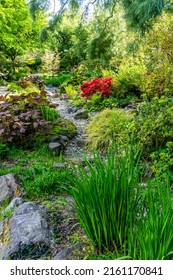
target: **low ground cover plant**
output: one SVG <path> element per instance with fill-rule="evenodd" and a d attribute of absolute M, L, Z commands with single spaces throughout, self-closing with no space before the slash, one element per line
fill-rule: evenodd
<path fill-rule="evenodd" d="M 42 145 L 35 147 L 29 150 L 22 147 L 16 146 L 13 144 L 8 144 L 8 152 L 5 159 L 4 157 L 0 158 L 1 162 L 0 163 L 1 165 L 0 176 L 11 173 L 15 173 L 18 177 L 19 181 L 26 192 L 26 196 L 29 198 L 39 198 L 49 194 L 50 195 L 56 195 L 64 192 L 64 187 L 70 188 L 70 179 L 73 173 L 66 167 L 60 170 L 52 165 L 58 161 L 62 161 L 62 159 L 57 157 L 54 153 L 50 152 L 46 144 L 42 142 Z"/>

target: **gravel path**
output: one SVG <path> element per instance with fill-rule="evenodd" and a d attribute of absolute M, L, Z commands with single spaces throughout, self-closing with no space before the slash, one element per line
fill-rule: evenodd
<path fill-rule="evenodd" d="M 68 104 L 68 100 L 64 100 L 61 96 L 57 96 L 57 92 L 55 92 L 55 88 L 51 87 L 46 88 L 48 92 L 48 96 L 52 102 L 53 103 L 58 104 L 57 109 L 61 116 L 72 121 L 76 126 L 77 130 L 77 134 L 76 137 L 71 140 L 64 154 L 64 155 L 69 156 L 81 156 L 86 153 L 86 152 L 84 148 L 84 144 L 86 141 L 86 136 L 85 129 L 87 124 L 88 124 L 92 117 L 95 113 L 90 114 L 88 119 L 75 119 L 74 117 L 75 113 L 72 109 Z"/>

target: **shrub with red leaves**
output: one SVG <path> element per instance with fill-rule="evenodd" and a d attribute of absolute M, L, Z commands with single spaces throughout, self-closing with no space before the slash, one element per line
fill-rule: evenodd
<path fill-rule="evenodd" d="M 94 94 L 100 94 L 104 97 L 106 97 L 111 94 L 112 77 L 107 77 L 105 78 L 96 78 L 91 81 L 87 81 L 82 84 L 81 87 L 82 94 L 81 95 L 82 97 L 86 97 L 88 99 Z"/>

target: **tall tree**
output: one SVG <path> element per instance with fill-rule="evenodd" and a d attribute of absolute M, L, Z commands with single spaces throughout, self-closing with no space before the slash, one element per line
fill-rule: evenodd
<path fill-rule="evenodd" d="M 29 0 L 29 4 L 30 12 L 32 16 L 34 21 L 36 20 L 37 14 L 40 11 L 47 11 L 49 9 L 50 3 L 52 1 L 48 0 Z"/>
<path fill-rule="evenodd" d="M 6 58 L 11 60 L 12 64 L 13 70 L 15 70 L 15 58 L 19 55 L 21 55 L 28 46 L 28 40 L 30 39 L 30 35 L 32 31 L 32 20 L 27 6 L 25 0 L 4 0 L 0 2 L 0 51 Z"/>

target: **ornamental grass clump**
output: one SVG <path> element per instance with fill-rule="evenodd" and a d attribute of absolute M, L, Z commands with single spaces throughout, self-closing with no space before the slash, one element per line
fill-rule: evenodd
<path fill-rule="evenodd" d="M 115 143 L 123 146 L 128 144 L 130 140 L 131 128 L 132 130 L 133 124 L 133 116 L 129 113 L 124 112 L 123 110 L 113 109 L 114 110 L 108 109 L 106 109 L 101 112 L 95 116 L 93 118 L 89 124 L 88 124 L 86 129 L 87 137 L 87 142 L 88 148 L 92 150 L 96 150 L 96 149 L 102 152 L 107 152 L 110 146 Z"/>
<path fill-rule="evenodd" d="M 70 191 L 71 194 L 75 202 L 74 206 L 79 220 L 87 236 L 97 250 L 100 252 L 104 250 L 124 250 L 124 244 L 127 244 L 128 236 L 132 235 L 133 228 L 136 222 L 138 208 L 139 196 L 138 188 L 137 188 L 139 180 L 138 175 L 138 165 L 133 152 L 128 150 L 122 155 L 117 155 L 117 151 L 115 149 L 111 149 L 108 154 L 106 159 L 104 159 L 97 153 L 96 153 L 92 164 L 87 159 L 85 163 L 88 166 L 88 174 L 83 167 L 77 167 L 76 174 L 73 179 L 73 186 Z"/>

